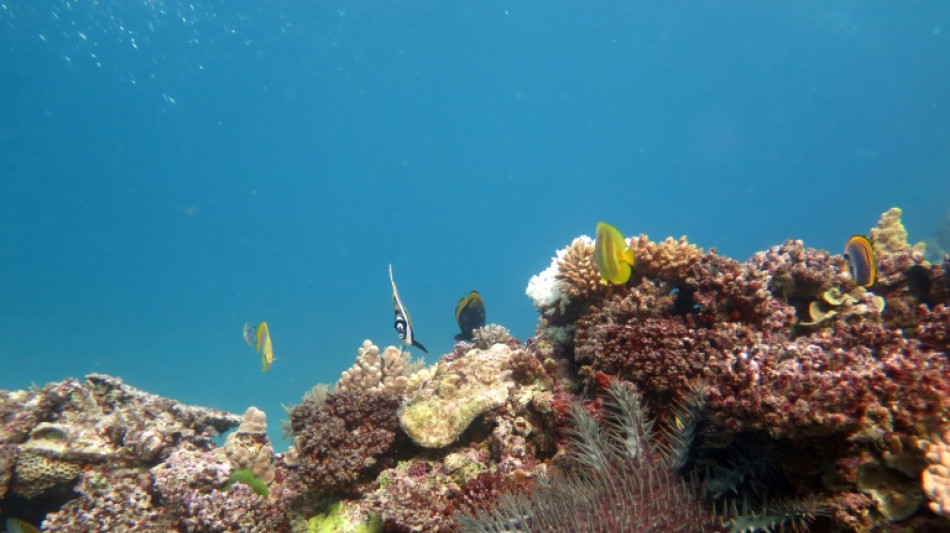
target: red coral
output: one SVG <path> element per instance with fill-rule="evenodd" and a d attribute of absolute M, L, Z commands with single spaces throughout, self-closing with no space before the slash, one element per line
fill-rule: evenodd
<path fill-rule="evenodd" d="M 939 417 L 950 411 L 950 364 L 944 355 L 923 349 L 916 341 L 906 339 L 877 325 L 853 330 L 839 329 L 836 335 L 817 334 L 785 344 L 765 344 L 743 350 L 731 364 L 717 365 L 719 377 L 707 392 L 706 400 L 731 429 L 759 429 L 786 436 L 827 434 L 854 430 L 865 412 L 873 406 L 890 412 L 896 428 L 911 432 L 917 422 Z"/>
<path fill-rule="evenodd" d="M 916 333 L 920 340 L 904 338 L 900 329 L 890 329 L 875 313 L 851 314 L 832 323 L 835 329 L 792 340 L 789 334 L 795 319 L 793 308 L 781 301 L 786 298 L 814 298 L 830 288 L 840 288 L 842 283 L 840 257 L 804 248 L 800 242 L 791 241 L 762 253 L 744 264 L 708 253 L 692 268 L 686 281 L 700 309 L 680 316 L 658 299 L 651 300 L 660 308 L 643 309 L 642 294 L 613 295 L 576 322 L 575 359 L 583 376 L 596 382 L 599 373 L 636 382 L 652 405 L 663 406 L 698 382 L 707 384 L 706 398 L 719 421 L 734 430 L 764 430 L 776 436 L 824 435 L 855 430 L 867 408 L 880 407 L 890 412 L 896 428 L 909 432 L 917 423 L 950 414 L 950 365 L 945 354 L 950 330 L 950 311 L 940 304 L 932 311 L 920 308 L 925 315 Z M 699 322 L 702 316 L 713 317 L 708 323 Z M 870 306 L 863 300 L 854 306 Z"/>
<path fill-rule="evenodd" d="M 629 315 L 623 323 L 611 323 L 606 315 L 614 314 L 613 308 L 607 307 L 579 320 L 575 337 L 575 360 L 582 365 L 581 373 L 591 379 L 599 373 L 611 376 L 621 376 L 635 383 L 651 396 L 658 395 L 668 397 L 678 391 L 685 390 L 692 381 L 702 377 L 713 378 L 710 372 L 712 362 L 723 357 L 723 351 L 732 349 L 736 341 L 735 333 L 722 324 L 712 328 L 698 328 L 677 317 L 663 318 L 640 318 Z"/>
<path fill-rule="evenodd" d="M 322 493 L 346 493 L 351 491 L 362 481 L 368 479 L 386 465 L 378 465 L 377 461 L 390 450 L 397 438 L 398 420 L 397 414 L 398 400 L 387 396 L 355 390 L 330 393 L 322 404 L 307 400 L 290 411 L 291 427 L 296 437 L 295 444 L 301 460 L 296 474 L 309 490 Z"/>

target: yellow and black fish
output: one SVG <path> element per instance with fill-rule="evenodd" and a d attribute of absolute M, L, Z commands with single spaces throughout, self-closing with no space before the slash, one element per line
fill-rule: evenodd
<path fill-rule="evenodd" d="M 262 371 L 269 371 L 274 360 L 272 343 L 267 322 L 261 322 L 257 327 L 253 326 L 249 323 L 245 323 L 242 330 L 245 342 L 256 350 L 261 356 L 261 361 Z"/>
<path fill-rule="evenodd" d="M 426 348 L 422 344 L 415 340 L 413 327 L 407 310 L 399 297 L 398 291 L 395 283 L 391 263 L 389 266 L 389 274 L 393 291 L 392 298 L 394 305 L 394 327 L 404 347 L 409 346 L 414 346 L 419 348 L 426 353 L 428 353 Z"/>
<path fill-rule="evenodd" d="M 848 263 L 852 281 L 859 286 L 869 287 L 875 284 L 877 273 L 876 260 L 872 245 L 868 238 L 863 235 L 853 235 L 848 240 L 844 252 L 844 256 Z"/>
<path fill-rule="evenodd" d="M 628 248 L 622 234 L 615 227 L 600 221 L 596 227 L 594 251 L 594 258 L 603 284 L 611 283 L 617 285 L 623 285 L 629 280 L 635 260 L 632 244 Z"/>
<path fill-rule="evenodd" d="M 461 333 L 455 335 L 454 340 L 463 341 L 473 341 L 473 330 L 484 327 L 486 322 L 485 306 L 480 294 L 476 291 L 471 291 L 468 295 L 459 300 L 455 312 L 455 316 L 460 329 Z"/>
<path fill-rule="evenodd" d="M 5 521 L 7 533 L 40 533 L 38 529 L 35 527 L 22 520 L 14 518 L 10 518 Z"/>

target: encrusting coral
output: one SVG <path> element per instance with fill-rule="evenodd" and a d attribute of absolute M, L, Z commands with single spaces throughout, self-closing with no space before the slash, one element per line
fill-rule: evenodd
<path fill-rule="evenodd" d="M 429 448 L 441 448 L 454 442 L 477 416 L 501 406 L 507 401 L 509 392 L 514 385 L 509 364 L 513 352 L 506 344 L 496 344 L 486 350 L 473 349 L 458 359 L 439 362 L 423 383 L 407 389 L 407 401 L 399 410 L 399 422 L 402 428 L 416 444 Z"/>

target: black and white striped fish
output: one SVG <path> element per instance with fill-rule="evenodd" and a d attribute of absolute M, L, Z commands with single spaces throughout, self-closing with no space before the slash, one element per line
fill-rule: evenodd
<path fill-rule="evenodd" d="M 428 353 L 426 348 L 422 344 L 415 340 L 413 327 L 408 312 L 400 299 L 393 275 L 392 267 L 390 263 L 389 268 L 389 274 L 393 291 L 392 297 L 394 305 L 394 327 L 404 347 L 410 346 L 414 346 L 419 348 L 426 353 Z"/>

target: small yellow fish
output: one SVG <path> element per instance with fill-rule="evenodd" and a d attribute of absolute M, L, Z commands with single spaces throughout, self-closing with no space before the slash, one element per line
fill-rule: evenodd
<path fill-rule="evenodd" d="M 465 340 L 469 341 L 473 340 L 473 330 L 484 327 L 486 322 L 485 307 L 484 303 L 477 291 L 471 291 L 468 295 L 459 300 L 455 313 L 456 319 L 461 331 L 461 333 L 455 335 L 455 340 Z"/>
<path fill-rule="evenodd" d="M 6 529 L 7 533 L 40 533 L 37 528 L 19 519 L 13 518 L 6 519 Z"/>
<path fill-rule="evenodd" d="M 863 235 L 853 235 L 848 240 L 844 252 L 844 256 L 848 263 L 852 281 L 859 286 L 869 287 L 875 284 L 877 275 L 876 260 L 872 245 L 868 238 Z"/>
<path fill-rule="evenodd" d="M 269 371 L 274 361 L 272 344 L 267 323 L 262 321 L 256 328 L 249 323 L 245 323 L 242 329 L 244 340 L 248 345 L 253 347 L 261 356 L 262 371 Z"/>
<path fill-rule="evenodd" d="M 599 222 L 596 229 L 594 251 L 594 258 L 603 284 L 611 283 L 617 285 L 623 285 L 629 280 L 635 260 L 632 242 L 630 247 L 626 247 L 625 239 L 618 229 L 603 222 Z"/>

